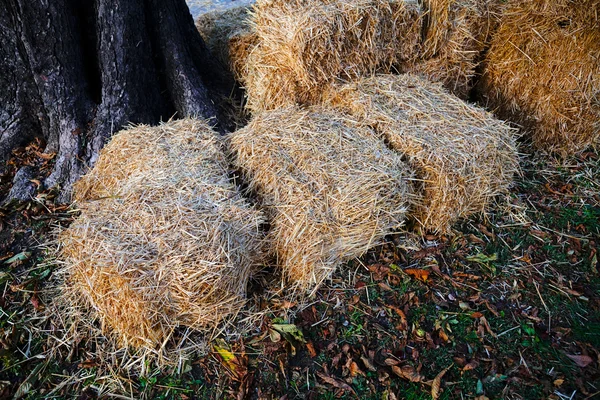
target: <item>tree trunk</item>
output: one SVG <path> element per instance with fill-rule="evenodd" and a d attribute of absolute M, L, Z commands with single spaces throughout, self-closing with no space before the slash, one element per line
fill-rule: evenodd
<path fill-rule="evenodd" d="M 59 186 L 66 201 L 73 182 L 94 163 L 100 150 L 111 135 L 130 122 L 154 124 L 170 117 L 194 116 L 219 119 L 218 108 L 211 100 L 227 94 L 231 82 L 217 73 L 222 69 L 216 65 L 197 31 L 184 0 L 98 0 L 81 2 L 77 0 L 3 0 L 0 4 L 0 103 L 0 165 L 4 165 L 14 147 L 23 145 L 35 137 L 43 137 L 47 143 L 46 152 L 56 154 L 54 170 L 44 182 L 46 187 Z"/>

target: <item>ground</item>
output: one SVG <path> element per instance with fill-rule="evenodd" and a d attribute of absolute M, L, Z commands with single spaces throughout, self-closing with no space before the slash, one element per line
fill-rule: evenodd
<path fill-rule="evenodd" d="M 77 212 L 54 203 L 55 193 L 42 193 L 27 203 L 4 205 L 0 211 L 0 399 L 16 394 L 23 398 L 96 398 L 118 393 L 134 398 L 169 398 L 402 399 L 462 399 L 473 398 L 542 399 L 585 399 L 600 396 L 600 267 L 598 252 L 600 241 L 600 156 L 592 151 L 563 164 L 526 157 L 507 206 L 486 217 L 461 221 L 450 236 L 427 236 L 417 241 L 403 235 L 388 238 L 390 242 L 342 268 L 305 309 L 272 298 L 260 307 L 271 310 L 253 333 L 236 340 L 214 342 L 210 354 L 196 359 L 181 374 L 155 371 L 144 377 L 127 377 L 120 389 L 105 385 L 108 379 L 95 360 L 86 358 L 86 351 L 76 350 L 50 357 L 50 339 L 58 335 L 47 307 L 52 300 L 45 295 L 57 266 L 49 262 L 43 246 L 51 239 L 57 225 L 67 225 Z M 51 170 L 53 159 L 42 153 L 43 143 L 36 142 L 15 151 L 5 175 L 0 177 L 0 191 L 5 194 L 18 167 L 31 164 L 44 174 Z"/>

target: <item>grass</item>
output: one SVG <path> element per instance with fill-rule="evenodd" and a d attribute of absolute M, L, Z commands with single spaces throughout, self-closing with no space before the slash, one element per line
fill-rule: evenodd
<path fill-rule="evenodd" d="M 418 248 L 405 248 L 402 239 L 395 238 L 338 272 L 333 280 L 319 290 L 312 305 L 304 310 L 273 308 L 255 334 L 227 342 L 244 368 L 234 375 L 215 353 L 195 357 L 182 373 L 152 370 L 145 376 L 120 376 L 121 386 L 109 385 L 120 372 L 111 372 L 88 357 L 84 345 L 52 353 L 52 338 L 59 335 L 43 294 L 52 280 L 54 268 L 37 245 L 51 237 L 52 223 L 67 224 L 73 213 L 54 204 L 52 196 L 45 197 L 42 208 L 29 203 L 1 210 L 2 222 L 13 230 L 0 262 L 0 399 L 21 391 L 22 398 L 93 398 L 117 394 L 146 399 L 277 398 L 287 395 L 287 399 L 431 399 L 431 385 L 436 375 L 451 365 L 441 380 L 441 399 L 486 398 L 533 399 L 591 398 L 599 393 L 597 352 L 600 347 L 600 275 L 597 252 L 600 241 L 600 200 L 598 196 L 600 165 L 597 155 L 587 155 L 560 167 L 541 160 L 525 160 L 524 173 L 511 193 L 511 212 L 499 212 L 486 219 L 473 218 L 456 225 L 452 235 L 424 238 Z M 268 327 L 277 324 L 293 324 L 301 330 L 307 343 L 271 340 Z M 396 374 L 391 366 L 413 367 L 417 382 Z M 405 272 L 409 268 L 428 271 L 425 281 Z M 5 261 L 21 253 L 32 253 L 7 265 Z"/>

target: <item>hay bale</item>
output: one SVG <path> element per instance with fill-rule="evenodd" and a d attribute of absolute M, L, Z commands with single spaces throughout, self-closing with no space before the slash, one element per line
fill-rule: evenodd
<path fill-rule="evenodd" d="M 60 257 L 65 262 L 66 282 L 63 295 L 71 299 L 77 299 L 95 310 L 105 333 L 116 338 L 120 344 L 154 349 L 165 342 L 176 327 L 181 325 L 196 329 L 214 329 L 219 321 L 236 313 L 244 303 L 247 280 L 253 266 L 261 262 L 261 237 L 259 227 L 263 222 L 262 215 L 248 205 L 228 179 L 228 165 L 221 144 L 206 122 L 187 119 L 167 123 L 157 127 L 137 126 L 116 134 L 102 151 L 96 166 L 75 185 L 74 196 L 82 214 L 71 226 L 59 235 Z"/>
<path fill-rule="evenodd" d="M 421 77 L 406 74 L 401 76 L 385 75 L 367 78 L 338 87 L 326 96 L 327 102 L 357 118 L 380 133 L 392 148 L 405 155 L 421 183 L 420 198 L 411 214 L 422 230 L 445 233 L 456 220 L 474 213 L 485 212 L 496 196 L 507 191 L 518 168 L 518 158 L 515 145 L 515 134 L 514 130 L 485 111 L 469 104 L 450 94 L 438 83 L 432 83 Z"/>
<path fill-rule="evenodd" d="M 541 0 L 532 2 L 511 1 L 502 17 L 499 28 L 493 39 L 485 60 L 485 68 L 479 88 L 484 103 L 497 110 L 499 116 L 514 121 L 529 131 L 535 147 L 565 156 L 583 151 L 589 146 L 600 142 L 600 0 Z"/>
<path fill-rule="evenodd" d="M 481 57 L 489 42 L 498 15 L 501 11 L 503 2 L 496 0 L 425 0 L 423 4 L 423 33 L 423 41 L 419 57 L 413 62 L 409 63 L 402 71 L 415 74 L 420 74 L 434 81 L 443 83 L 445 88 L 460 98 L 467 99 L 472 88 Z"/>
<path fill-rule="evenodd" d="M 371 129 L 360 125 L 349 117 L 320 108 L 301 109 L 291 107 L 260 113 L 244 128 L 231 135 L 230 141 L 236 164 L 244 174 L 251 189 L 258 195 L 271 223 L 270 241 L 287 283 L 300 292 L 314 289 L 327 279 L 339 264 L 359 256 L 380 242 L 383 237 L 402 225 L 411 191 L 409 180 L 411 174 L 399 155 L 389 149 L 376 137 Z"/>
<path fill-rule="evenodd" d="M 252 12 L 252 23 L 259 42 L 248 59 L 246 86 L 248 97 L 248 107 L 253 112 L 278 108 L 285 105 L 318 103 L 323 89 L 329 84 L 337 80 L 350 80 L 377 71 L 390 72 L 396 64 L 407 62 L 416 56 L 420 40 L 421 26 L 419 7 L 416 1 L 364 0 L 258 0 Z"/>
<path fill-rule="evenodd" d="M 222 64 L 230 68 L 236 80 L 243 83 L 247 73 L 246 68 L 247 60 L 252 49 L 257 44 L 257 37 L 250 26 L 249 19 L 249 7 L 237 7 L 222 11 L 214 11 L 199 16 L 196 21 L 197 28 L 212 54 L 216 56 Z"/>

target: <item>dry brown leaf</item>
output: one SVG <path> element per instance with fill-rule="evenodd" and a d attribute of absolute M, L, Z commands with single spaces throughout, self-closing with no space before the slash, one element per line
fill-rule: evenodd
<path fill-rule="evenodd" d="M 593 360 L 592 358 L 586 355 L 571 355 L 567 354 L 567 358 L 568 357 L 576 363 L 579 367 L 584 368 L 594 361 Z"/>
<path fill-rule="evenodd" d="M 557 379 L 553 382 L 554 386 L 559 387 L 564 383 L 564 379 Z"/>
<path fill-rule="evenodd" d="M 308 351 L 311 358 L 313 358 L 317 356 L 317 353 L 312 342 L 307 342 L 306 345 Z"/>
<path fill-rule="evenodd" d="M 419 280 L 426 283 L 429 278 L 430 272 L 427 270 L 413 268 L 409 268 L 404 270 L 404 272 L 414 278 Z"/>
<path fill-rule="evenodd" d="M 391 358 L 388 358 L 384 360 L 384 363 L 389 366 L 395 366 L 399 364 L 400 362 L 396 360 Z"/>
<path fill-rule="evenodd" d="M 400 377 L 408 380 L 412 382 L 420 382 L 423 380 L 423 376 L 417 372 L 413 366 L 409 365 L 404 365 L 400 367 L 396 366 L 392 366 L 393 372 Z"/>
<path fill-rule="evenodd" d="M 350 364 L 349 368 L 350 376 L 353 377 L 354 377 L 359 374 L 364 376 L 365 375 L 356 362 L 352 361 Z"/>
<path fill-rule="evenodd" d="M 364 356 L 361 356 L 361 359 L 363 363 L 367 369 L 373 372 L 376 372 L 376 367 L 372 364 L 370 360 Z"/>
<path fill-rule="evenodd" d="M 325 374 L 321 372 L 318 372 L 315 374 L 325 382 L 335 387 L 343 390 L 348 391 L 356 395 L 355 391 L 349 385 L 342 381 L 340 381 Z"/>
<path fill-rule="evenodd" d="M 439 398 L 441 387 L 441 380 L 445 374 L 452 366 L 451 364 L 439 373 L 437 375 L 434 379 L 432 384 L 431 393 L 433 400 L 437 400 Z"/>
<path fill-rule="evenodd" d="M 443 329 L 441 329 L 438 331 L 438 335 L 440 339 L 446 343 L 450 341 L 450 339 L 449 337 Z"/>
<path fill-rule="evenodd" d="M 489 334 L 495 338 L 497 338 L 497 336 L 492 330 L 487 320 L 483 315 L 481 318 L 480 316 L 480 322 L 484 325 L 485 329 Z"/>
<path fill-rule="evenodd" d="M 406 315 L 403 310 L 398 307 L 392 306 L 390 305 L 389 307 L 397 313 L 401 320 L 401 328 L 403 328 L 398 330 L 405 330 L 407 326 L 408 323 Z"/>
<path fill-rule="evenodd" d="M 476 368 L 480 365 L 479 364 L 477 361 L 473 360 L 472 360 L 464 366 L 462 370 L 463 372 L 475 369 Z"/>

